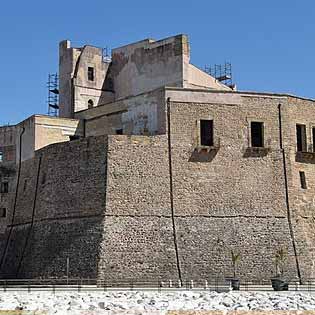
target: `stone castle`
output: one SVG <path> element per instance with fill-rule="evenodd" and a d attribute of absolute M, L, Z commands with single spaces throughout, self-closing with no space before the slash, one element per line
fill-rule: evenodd
<path fill-rule="evenodd" d="M 60 42 L 59 97 L 59 117 L 35 115 L 16 125 L 0 127 L 0 274 L 2 278 L 64 277 L 68 269 L 70 277 L 85 277 L 117 281 L 129 279 L 146 281 L 165 280 L 211 279 L 232 274 L 231 251 L 240 253 L 238 276 L 248 279 L 269 279 L 275 272 L 275 253 L 280 247 L 288 251 L 284 271 L 290 279 L 307 279 L 315 276 L 315 105 L 314 100 L 283 94 L 236 91 L 190 63 L 190 49 L 187 36 L 179 35 L 158 41 L 149 39 L 114 49 L 110 59 L 103 60 L 102 49 L 90 46 L 73 48 L 68 40 Z"/>

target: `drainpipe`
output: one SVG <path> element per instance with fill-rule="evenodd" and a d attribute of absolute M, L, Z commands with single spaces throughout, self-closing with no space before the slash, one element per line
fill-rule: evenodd
<path fill-rule="evenodd" d="M 178 249 L 176 231 L 176 226 L 174 214 L 174 208 L 173 187 L 173 179 L 172 162 L 172 158 L 171 137 L 171 122 L 170 117 L 171 119 L 170 104 L 170 98 L 171 97 L 167 98 L 167 124 L 168 146 L 168 152 L 169 168 L 170 190 L 170 198 L 171 214 L 172 220 L 173 234 L 176 259 L 178 274 L 181 285 L 182 283 L 182 279 L 181 270 L 180 266 Z"/>
<path fill-rule="evenodd" d="M 299 280 L 300 284 L 302 284 L 301 274 L 300 269 L 297 252 L 295 239 L 294 236 L 293 226 L 292 225 L 291 212 L 289 200 L 289 195 L 288 182 L 287 171 L 286 158 L 285 151 L 283 146 L 282 125 L 282 112 L 281 114 L 282 103 L 278 104 L 278 110 L 279 128 L 279 132 L 280 148 L 282 152 L 283 168 L 284 177 L 285 191 L 285 197 L 287 213 L 288 222 L 292 244 L 293 249 L 295 257 L 296 267 Z"/>

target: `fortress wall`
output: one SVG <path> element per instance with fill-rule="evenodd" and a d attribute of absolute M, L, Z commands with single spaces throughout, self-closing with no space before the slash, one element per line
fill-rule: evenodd
<path fill-rule="evenodd" d="M 133 279 L 139 281 L 165 279 L 178 279 L 170 201 L 170 193 L 167 142 L 167 136 L 144 137 L 140 136 L 117 136 L 109 136 L 107 196 L 104 234 L 102 242 L 99 269 L 100 278 L 119 280 Z"/>
<path fill-rule="evenodd" d="M 314 141 L 312 135 L 312 128 L 315 127 L 315 111 L 314 102 L 305 100 L 293 98 L 288 98 L 288 105 L 283 107 L 283 115 L 285 135 L 285 140 L 287 161 L 290 204 L 292 215 L 292 224 L 295 236 L 302 278 L 314 278 L 315 274 L 315 210 L 315 196 L 314 192 L 315 184 L 315 158 L 311 152 L 314 152 L 313 147 Z M 302 154 L 303 158 L 301 160 L 296 158 L 296 124 L 302 124 L 306 125 L 307 148 L 308 154 Z M 305 173 L 307 189 L 301 188 L 300 171 Z"/>
<path fill-rule="evenodd" d="M 102 217 L 105 207 L 107 138 L 101 137 L 53 145 L 36 152 L 35 158 L 22 163 L 21 174 L 13 226 L 7 228 L 5 240 L 9 240 L 6 253 L 3 260 L 1 271 L 3 276 L 11 276 L 28 277 L 61 275 L 65 272 L 66 258 L 70 257 L 70 276 L 83 276 L 96 277 L 98 248 L 100 241 L 103 221 Z"/>
<path fill-rule="evenodd" d="M 171 103 L 170 107 L 173 171 L 174 209 L 176 217 L 176 226 L 181 270 L 184 278 L 214 277 L 221 273 L 228 275 L 232 274 L 230 250 L 238 251 L 242 256 L 239 267 L 240 276 L 246 278 L 260 278 L 269 279 L 274 271 L 274 258 L 276 250 L 280 247 L 287 248 L 289 256 L 286 271 L 292 278 L 297 275 L 294 254 L 290 235 L 286 209 L 282 155 L 279 149 L 278 108 L 278 100 L 267 98 L 243 98 L 239 104 L 229 105 L 205 103 Z M 249 143 L 249 126 L 251 120 L 265 122 L 265 144 L 268 148 L 267 154 L 257 157 L 252 156 L 248 151 Z M 208 153 L 204 151 L 194 151 L 198 146 L 198 123 L 199 119 L 214 119 L 214 141 L 218 149 Z"/>
<path fill-rule="evenodd" d="M 232 272 L 231 263 L 231 249 L 242 254 L 237 273 L 244 279 L 269 279 L 275 272 L 274 258 L 276 250 L 283 246 L 288 252 L 288 260 L 285 266 L 285 272 L 290 279 L 297 277 L 296 261 L 287 215 L 282 152 L 280 148 L 278 109 L 279 98 L 251 97 L 238 98 L 239 102 L 231 104 L 172 102 L 170 108 L 171 156 L 168 150 L 168 136 L 133 136 L 119 135 L 91 138 L 52 145 L 38 151 L 35 158 L 22 163 L 21 175 L 13 227 L 6 230 L 6 237 L 10 236 L 1 271 L 3 276 L 35 277 L 40 276 L 66 275 L 66 257 L 70 257 L 70 276 L 93 277 L 109 280 L 177 280 L 180 269 L 182 280 L 210 278 L 220 275 L 230 276 Z M 285 146 L 292 226 L 302 277 L 312 277 L 314 266 L 313 254 L 315 235 L 313 209 L 308 201 L 311 196 L 313 171 L 311 163 L 296 163 L 294 149 L 288 142 L 295 138 L 293 105 L 284 104 L 283 115 L 283 142 Z M 265 145 L 268 150 L 255 157 L 249 150 L 249 126 L 251 120 L 265 122 Z M 212 151 L 198 150 L 199 119 L 213 119 L 216 150 Z M 304 168 L 310 189 L 302 192 L 297 175 L 300 168 Z M 174 213 L 171 206 L 170 179 L 172 180 Z M 170 177 L 169 160 L 170 156 L 172 160 L 172 177 Z M 307 201 L 307 205 L 302 204 L 303 199 Z"/>

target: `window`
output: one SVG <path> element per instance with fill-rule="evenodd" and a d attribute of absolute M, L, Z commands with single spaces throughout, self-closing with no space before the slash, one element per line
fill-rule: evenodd
<path fill-rule="evenodd" d="M 297 151 L 301 151 L 306 152 L 307 150 L 306 130 L 306 126 L 301 124 L 297 124 L 296 127 L 297 146 Z"/>
<path fill-rule="evenodd" d="M 46 183 L 46 173 L 43 173 L 41 183 L 42 185 Z"/>
<path fill-rule="evenodd" d="M 312 130 L 312 134 L 313 148 L 313 152 L 315 152 L 315 127 L 313 127 Z"/>
<path fill-rule="evenodd" d="M 299 174 L 300 174 L 300 178 L 301 188 L 303 189 L 307 189 L 306 178 L 305 173 L 304 171 L 300 171 Z"/>
<path fill-rule="evenodd" d="M 1 193 L 8 193 L 9 191 L 9 186 L 8 182 L 2 182 L 1 185 Z"/>
<path fill-rule="evenodd" d="M 92 67 L 88 67 L 88 80 L 90 81 L 94 81 L 94 68 Z"/>
<path fill-rule="evenodd" d="M 88 102 L 88 108 L 93 108 L 94 107 L 94 103 L 93 100 L 90 99 Z"/>
<path fill-rule="evenodd" d="M 25 191 L 27 187 L 27 179 L 24 180 L 23 191 Z"/>
<path fill-rule="evenodd" d="M 6 208 L 0 208 L 0 217 L 5 218 L 6 216 Z"/>
<path fill-rule="evenodd" d="M 0 150 L 0 163 L 3 162 L 4 158 L 3 151 Z"/>
<path fill-rule="evenodd" d="M 123 135 L 123 129 L 116 129 L 116 134 L 119 135 Z"/>
<path fill-rule="evenodd" d="M 200 144 L 203 146 L 213 146 L 213 120 L 200 120 Z"/>
<path fill-rule="evenodd" d="M 262 122 L 258 122 L 252 121 L 251 124 L 251 146 L 254 147 L 264 147 L 264 123 Z"/>

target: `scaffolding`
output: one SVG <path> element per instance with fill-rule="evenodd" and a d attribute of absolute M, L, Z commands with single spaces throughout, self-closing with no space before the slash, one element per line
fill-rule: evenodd
<path fill-rule="evenodd" d="M 47 101 L 48 105 L 48 115 L 53 116 L 58 116 L 59 108 L 59 88 L 58 90 L 59 85 L 59 81 L 58 74 L 49 74 L 48 77 L 47 85 L 48 91 L 48 97 Z"/>
<path fill-rule="evenodd" d="M 108 63 L 112 62 L 111 61 L 111 57 L 110 50 L 106 45 L 106 47 L 102 49 L 103 61 L 103 62 Z"/>
<path fill-rule="evenodd" d="M 235 85 L 233 84 L 232 77 L 232 66 L 230 62 L 226 62 L 223 64 L 219 65 L 215 64 L 214 66 L 205 66 L 205 72 L 207 73 L 223 84 L 233 89 L 234 89 Z"/>

